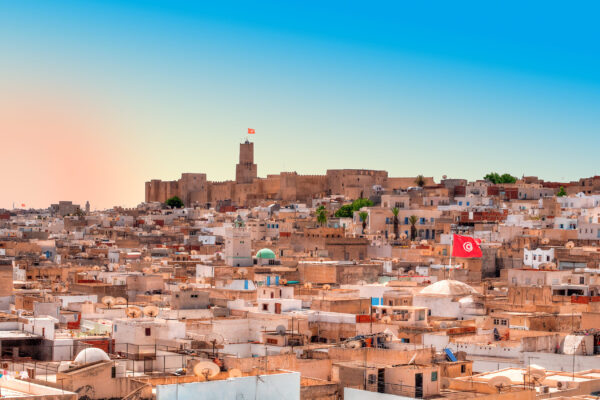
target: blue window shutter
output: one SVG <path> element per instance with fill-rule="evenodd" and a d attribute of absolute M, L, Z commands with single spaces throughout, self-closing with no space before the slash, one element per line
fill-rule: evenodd
<path fill-rule="evenodd" d="M 248 280 L 245 280 L 244 283 L 244 289 L 247 290 L 248 288 Z"/>

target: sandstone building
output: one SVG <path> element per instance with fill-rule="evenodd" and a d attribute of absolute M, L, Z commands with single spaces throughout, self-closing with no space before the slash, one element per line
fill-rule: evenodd
<path fill-rule="evenodd" d="M 355 169 L 341 169 L 327 170 L 326 175 L 301 175 L 296 172 L 282 172 L 277 175 L 269 175 L 265 178 L 258 178 L 258 168 L 254 161 L 254 144 L 247 140 L 240 144 L 239 162 L 236 166 L 236 181 L 213 182 L 208 180 L 205 173 L 183 173 L 179 180 L 173 181 L 152 180 L 145 183 L 145 202 L 164 202 L 172 196 L 179 196 L 186 206 L 201 205 L 216 206 L 220 204 L 234 204 L 240 206 L 254 206 L 265 200 L 300 201 L 307 201 L 312 198 L 329 195 L 342 195 L 349 199 L 369 196 L 381 190 L 399 189 L 414 186 L 415 178 L 389 178 L 387 171 Z M 424 180 L 428 185 L 433 183 L 433 179 L 429 177 Z"/>

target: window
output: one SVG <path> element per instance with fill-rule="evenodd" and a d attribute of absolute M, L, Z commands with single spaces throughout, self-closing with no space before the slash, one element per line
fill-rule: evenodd
<path fill-rule="evenodd" d="M 436 371 L 432 371 L 431 374 L 431 381 L 434 382 L 438 380 L 438 372 Z"/>
<path fill-rule="evenodd" d="M 372 385 L 376 383 L 376 376 L 373 374 L 369 374 L 368 377 L 368 384 Z"/>
<path fill-rule="evenodd" d="M 466 373 L 466 366 L 467 365 L 463 364 L 461 366 L 461 373 Z"/>
<path fill-rule="evenodd" d="M 585 278 L 584 277 L 580 277 L 579 281 L 580 279 L 580 284 L 584 284 L 585 282 Z"/>
<path fill-rule="evenodd" d="M 145 328 L 145 336 L 151 336 L 151 328 Z"/>

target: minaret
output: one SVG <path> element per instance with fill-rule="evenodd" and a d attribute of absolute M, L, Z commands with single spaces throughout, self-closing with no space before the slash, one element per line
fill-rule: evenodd
<path fill-rule="evenodd" d="M 255 145 L 247 140 L 245 142 L 240 144 L 240 149 L 239 162 L 236 166 L 236 183 L 252 183 L 253 179 L 257 178 L 257 166 L 254 162 L 253 151 L 253 145 Z"/>
<path fill-rule="evenodd" d="M 86 201 L 85 208 L 86 215 L 87 214 L 91 213 L 90 212 L 90 205 L 89 201 Z"/>

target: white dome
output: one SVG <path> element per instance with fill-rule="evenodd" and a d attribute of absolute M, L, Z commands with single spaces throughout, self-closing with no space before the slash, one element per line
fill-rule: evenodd
<path fill-rule="evenodd" d="M 420 294 L 429 295 L 435 295 L 458 296 L 466 296 L 474 294 L 478 294 L 477 291 L 470 286 L 462 282 L 454 280 L 442 280 L 428 286 L 424 288 L 420 291 Z"/>
<path fill-rule="evenodd" d="M 73 363 L 81 364 L 85 364 L 100 361 L 109 361 L 110 359 L 108 355 L 102 350 L 98 348 L 91 348 L 87 348 L 78 353 Z"/>

